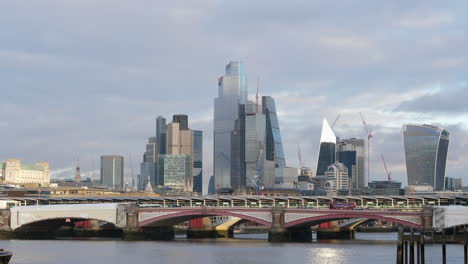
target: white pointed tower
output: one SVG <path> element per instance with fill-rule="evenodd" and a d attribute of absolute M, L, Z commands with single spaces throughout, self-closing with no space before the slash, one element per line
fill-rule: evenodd
<path fill-rule="evenodd" d="M 329 124 L 326 118 L 323 119 L 322 127 L 320 143 L 319 154 L 318 158 L 316 175 L 324 175 L 330 165 L 334 164 L 336 159 L 336 143 L 337 139 L 335 134 Z"/>

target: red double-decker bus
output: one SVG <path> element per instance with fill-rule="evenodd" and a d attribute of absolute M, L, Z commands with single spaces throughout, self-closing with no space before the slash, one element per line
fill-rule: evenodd
<path fill-rule="evenodd" d="M 354 202 L 331 202 L 329 205 L 329 209 L 352 209 L 356 208 L 356 203 Z"/>

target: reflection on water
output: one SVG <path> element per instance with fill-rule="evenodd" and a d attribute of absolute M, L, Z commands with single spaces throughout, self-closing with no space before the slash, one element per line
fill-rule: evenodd
<path fill-rule="evenodd" d="M 4 248 L 14 251 L 14 256 L 10 264 L 82 264 L 86 263 L 109 264 L 130 263 L 134 264 L 145 263 L 168 263 L 172 264 L 181 263 L 212 264 L 287 264 L 306 263 L 329 264 L 375 264 L 394 263 L 396 250 L 395 240 L 397 235 L 393 233 L 358 233 L 355 240 L 327 241 L 314 241 L 310 243 L 267 243 L 267 234 L 236 235 L 236 239 L 187 239 L 179 236 L 175 241 L 162 242 L 158 241 L 130 242 L 123 241 L 69 240 L 6 240 L 0 241 L 0 248 Z M 463 263 L 463 245 L 448 245 L 447 252 L 449 258 L 447 263 Z M 441 263 L 441 245 L 426 245 L 426 263 Z"/>

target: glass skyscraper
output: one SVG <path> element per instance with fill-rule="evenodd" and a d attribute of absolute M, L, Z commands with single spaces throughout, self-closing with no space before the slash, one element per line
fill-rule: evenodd
<path fill-rule="evenodd" d="M 405 154 L 408 181 L 408 185 L 421 186 L 432 186 L 437 191 L 444 190 L 445 172 L 450 133 L 446 130 L 430 125 L 407 124 L 403 126 L 403 131 Z"/>
<path fill-rule="evenodd" d="M 266 128 L 265 151 L 265 159 L 269 161 L 273 161 L 275 168 L 275 176 L 274 183 L 284 183 L 284 169 L 286 166 L 281 137 L 279 124 L 277 115 L 276 110 L 275 102 L 273 98 L 269 96 L 262 96 L 262 107 L 263 113 L 266 118 Z"/>
<path fill-rule="evenodd" d="M 321 135 L 319 152 L 319 156 L 318 158 L 316 175 L 324 175 L 330 165 L 334 164 L 336 159 L 336 141 L 337 139 L 327 120 L 325 118 L 323 121 Z"/>
<path fill-rule="evenodd" d="M 241 62 L 232 61 L 226 65 L 225 74 L 218 79 L 218 97 L 214 99 L 214 176 L 216 189 L 231 187 L 231 135 L 235 127 L 235 122 L 238 117 L 239 104 L 247 104 L 247 79 Z"/>
<path fill-rule="evenodd" d="M 203 163 L 202 161 L 203 157 L 203 132 L 198 130 L 194 130 L 193 133 L 194 140 L 193 141 L 193 191 L 201 194 L 202 192 L 202 187 L 203 175 L 202 171 Z"/>
<path fill-rule="evenodd" d="M 157 142 L 158 154 L 166 154 L 166 147 L 167 127 L 166 120 L 163 116 L 158 116 L 156 120 L 156 138 Z"/>

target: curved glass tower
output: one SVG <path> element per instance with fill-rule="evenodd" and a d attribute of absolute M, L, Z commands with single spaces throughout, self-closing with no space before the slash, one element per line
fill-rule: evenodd
<path fill-rule="evenodd" d="M 432 186 L 437 191 L 444 189 L 445 172 L 450 133 L 446 130 L 434 126 L 428 125 L 407 124 L 403 126 L 403 131 L 405 154 L 408 181 L 408 185 L 425 186 Z"/>
<path fill-rule="evenodd" d="M 214 181 L 216 189 L 227 188 L 231 188 L 231 166 L 232 162 L 231 155 L 231 134 L 235 128 L 235 122 L 239 115 L 239 104 L 247 104 L 247 79 L 241 62 L 231 61 L 226 67 L 225 75 L 221 76 L 218 80 L 218 97 L 214 99 Z"/>

